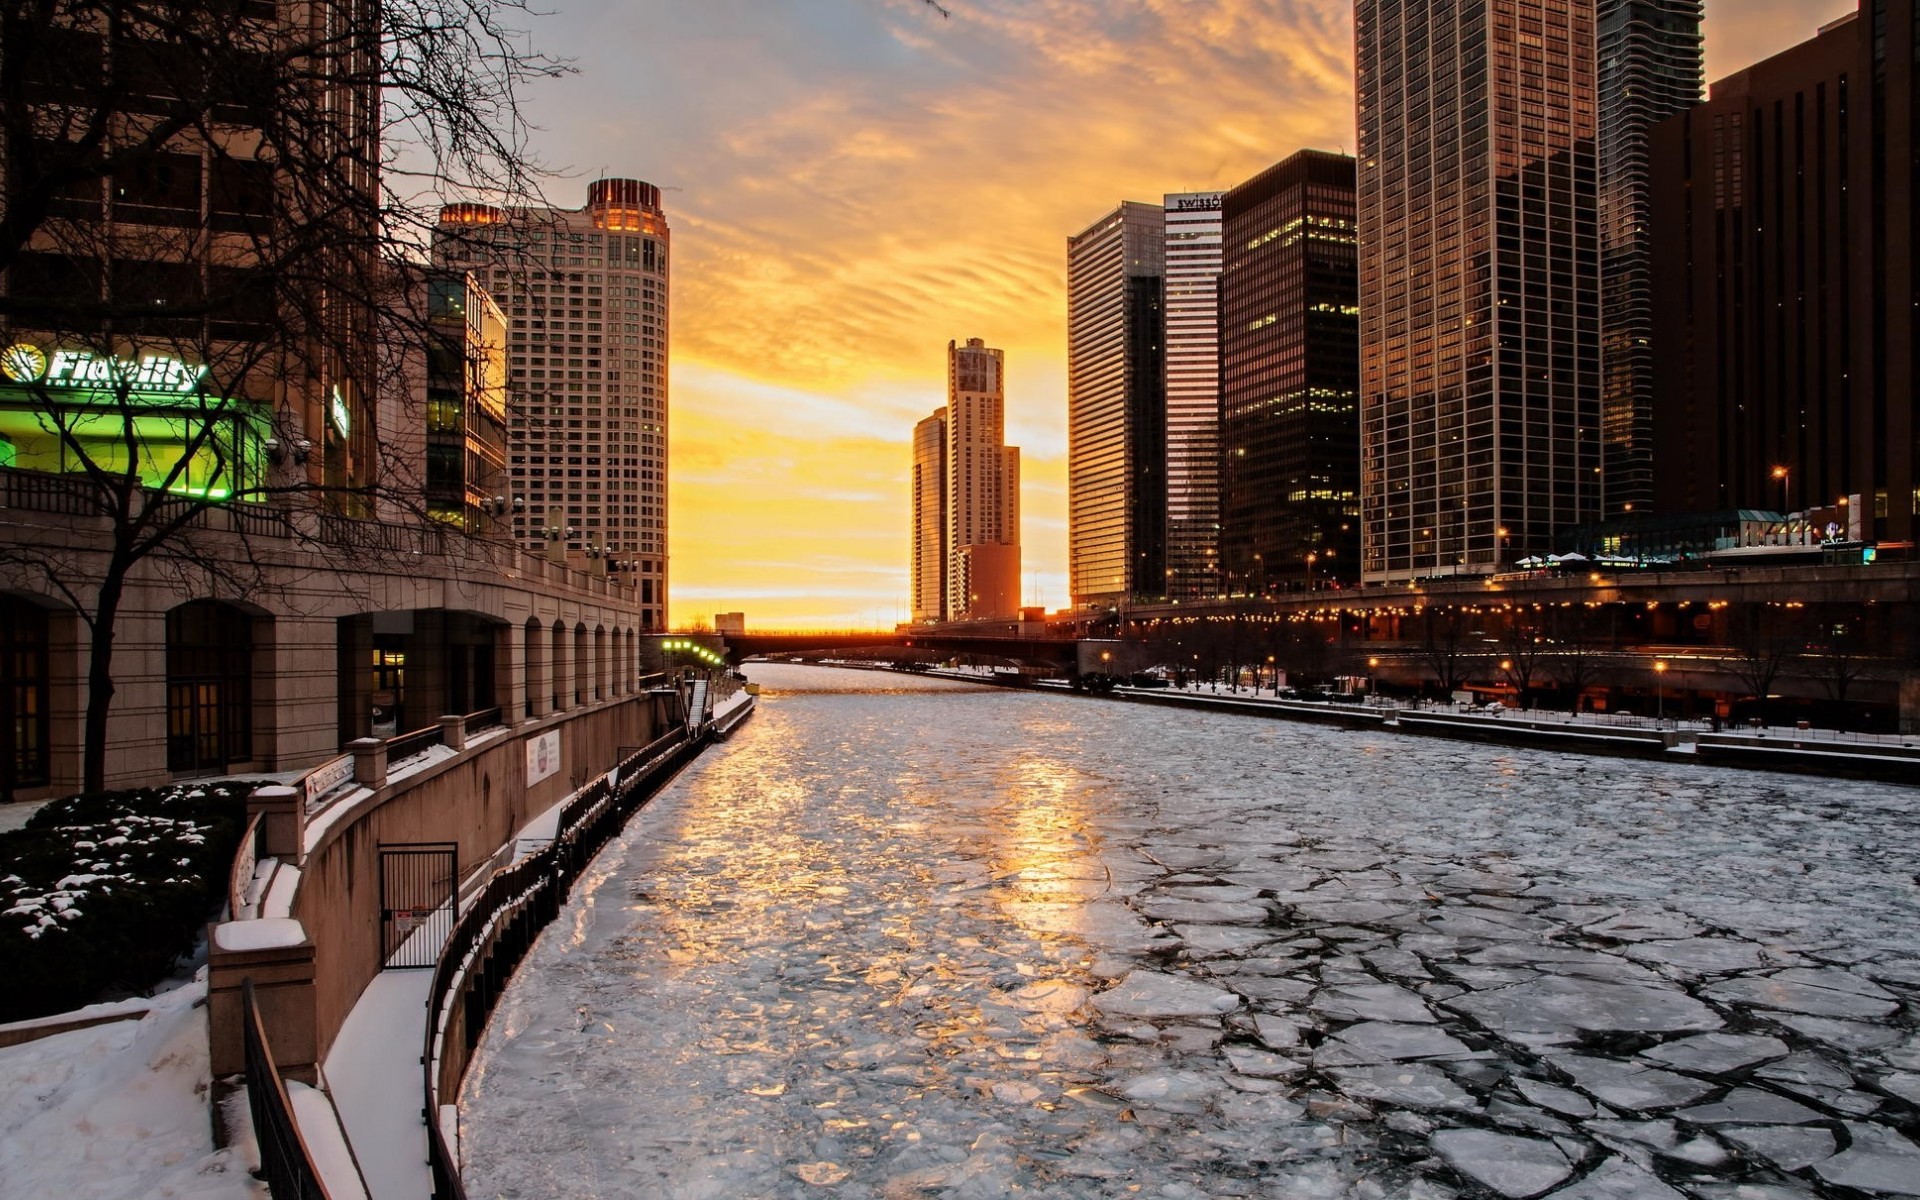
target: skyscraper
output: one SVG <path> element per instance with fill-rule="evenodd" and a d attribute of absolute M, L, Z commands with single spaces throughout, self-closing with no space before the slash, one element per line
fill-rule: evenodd
<path fill-rule="evenodd" d="M 1597 7 L 1599 220 L 1601 262 L 1603 499 L 1606 516 L 1648 511 L 1653 500 L 1653 299 L 1651 287 L 1651 201 L 1648 141 L 1652 126 L 1700 101 L 1703 83 L 1702 3 L 1698 0 L 1599 0 Z"/>
<path fill-rule="evenodd" d="M 1166 431 L 1166 593 L 1173 598 L 1195 598 L 1219 593 L 1220 513 L 1220 346 L 1218 316 L 1222 245 L 1221 191 L 1166 195 L 1164 203 L 1164 351 Z"/>
<path fill-rule="evenodd" d="M 1916 425 L 1916 239 L 1915 69 L 1920 43 L 1914 0 L 1863 0 L 1859 14 L 1830 23 L 1814 38 L 1713 84 L 1710 100 L 1658 126 L 1652 142 L 1658 502 L 1664 510 L 1757 508 L 1795 511 L 1858 501 L 1847 522 L 1869 539 L 1910 542 L 1920 524 L 1920 425 Z"/>
<path fill-rule="evenodd" d="M 1004 356 L 1001 350 L 986 347 L 983 339 L 971 338 L 963 346 L 950 341 L 948 402 L 946 408 L 946 522 L 950 553 L 947 569 L 947 612 L 954 618 L 1010 615 L 1019 606 L 1019 461 L 1017 448 L 1004 445 Z"/>
<path fill-rule="evenodd" d="M 946 519 L 946 424 L 947 408 L 943 406 L 915 425 L 912 450 L 911 604 L 911 619 L 916 622 L 940 621 L 946 618 L 946 589 L 949 558 Z"/>
<path fill-rule="evenodd" d="M 1075 603 L 1100 603 L 1166 593 L 1166 416 L 1164 395 L 1162 318 L 1164 259 L 1163 209 L 1127 201 L 1068 241 L 1069 511 L 1070 592 Z"/>
<path fill-rule="evenodd" d="M 948 404 L 915 426 L 914 578 L 914 619 L 961 619 L 1012 615 L 1019 608 L 1019 451 L 1004 444 L 1004 353 L 973 337 L 963 345 L 949 342 Z M 938 512 L 931 510 L 932 497 L 939 496 Z M 934 593 L 936 578 L 943 593 Z"/>
<path fill-rule="evenodd" d="M 1359 567 L 1359 330 L 1354 158 L 1312 150 L 1298 153 L 1224 194 L 1225 263 L 1220 288 L 1222 503 L 1221 561 L 1228 591 L 1253 593 L 1356 577 Z"/>
<path fill-rule="evenodd" d="M 1363 576 L 1373 582 L 1489 572 L 1504 561 L 1549 547 L 1554 530 L 1591 519 L 1599 509 L 1599 337 L 1594 104 L 1594 11 L 1590 0 L 1469 0 L 1446 6 L 1357 0 L 1356 18 L 1361 266 Z"/>
<path fill-rule="evenodd" d="M 637 579 L 645 627 L 662 628 L 666 621 L 668 421 L 667 368 L 669 232 L 657 187 L 634 179 L 601 179 L 591 184 L 582 209 L 505 209 L 459 203 L 444 207 L 435 241 L 436 261 L 476 271 L 509 314 L 510 387 L 514 397 L 510 444 L 515 538 L 523 545 L 544 546 L 553 541 Z"/>

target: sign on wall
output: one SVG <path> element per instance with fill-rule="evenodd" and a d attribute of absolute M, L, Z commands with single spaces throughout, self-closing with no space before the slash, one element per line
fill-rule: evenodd
<path fill-rule="evenodd" d="M 530 786 L 558 773 L 561 768 L 561 731 L 553 730 L 535 737 L 526 743 L 527 757 L 527 775 L 526 782 Z"/>

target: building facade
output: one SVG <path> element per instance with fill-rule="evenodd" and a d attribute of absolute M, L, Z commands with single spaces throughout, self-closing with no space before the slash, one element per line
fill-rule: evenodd
<path fill-rule="evenodd" d="M 1127 201 L 1068 240 L 1069 538 L 1069 588 L 1075 604 L 1103 604 L 1166 594 L 1167 463 L 1163 317 L 1165 240 L 1162 208 Z"/>
<path fill-rule="evenodd" d="M 1169 598 L 1188 599 L 1214 595 L 1220 592 L 1220 357 L 1219 294 L 1222 259 L 1222 191 L 1170 194 L 1164 197 L 1164 392 L 1166 416 L 1166 588 Z"/>
<path fill-rule="evenodd" d="M 946 518 L 947 445 L 946 410 L 945 405 L 915 425 L 912 447 L 910 558 L 910 617 L 916 623 L 944 621 L 947 616 L 947 572 L 949 560 Z"/>
<path fill-rule="evenodd" d="M 474 533 L 503 460 L 498 315 L 464 275 L 433 295 L 381 240 L 377 11 L 362 2 L 321 2 L 293 11 L 248 1 L 223 10 L 214 29 L 9 25 L 0 129 L 50 135 L 5 143 L 4 207 L 24 238 L 0 249 L 0 629 L 0 797 L 17 800 L 223 774 L 298 770 L 336 759 L 352 739 L 450 727 L 443 717 L 516 725 L 636 690 L 639 623 L 631 589 Z M 182 132 L 153 145 L 134 139 L 106 155 L 84 130 L 147 129 L 157 113 L 180 119 Z M 449 472 L 437 475 L 428 447 L 444 447 Z M 438 401 L 446 419 L 432 432 L 426 411 Z"/>
<path fill-rule="evenodd" d="M 1221 562 L 1228 592 L 1254 594 L 1355 580 L 1360 565 L 1359 318 L 1354 158 L 1318 151 L 1302 151 L 1224 194 L 1225 262 L 1220 289 L 1222 504 Z"/>
<path fill-rule="evenodd" d="M 1851 522 L 1870 540 L 1912 541 L 1920 505 L 1913 381 L 1915 377 L 1915 53 L 1920 40 L 1912 0 L 1865 0 L 1858 15 L 1832 23 L 1811 40 L 1714 84 L 1708 101 L 1657 127 L 1653 136 L 1654 264 L 1658 502 L 1664 512 L 1744 508 L 1798 512 L 1846 501 L 1866 509 Z"/>
<path fill-rule="evenodd" d="M 436 262 L 479 274 L 508 313 L 512 413 L 510 447 L 514 537 L 522 547 L 559 546 L 636 581 L 645 627 L 664 628 L 668 600 L 668 346 L 670 233 L 656 186 L 632 179 L 601 179 L 590 185 L 584 208 L 505 209 L 475 204 L 447 205 L 442 212 L 433 250 Z"/>
<path fill-rule="evenodd" d="M 1599 510 L 1599 292 L 1596 205 L 1594 8 L 1585 0 L 1473 0 L 1448 6 L 1359 0 L 1356 6 L 1359 220 L 1361 267 L 1363 579 L 1373 583 L 1491 572 L 1507 561 L 1550 546 L 1554 529 L 1590 520 Z"/>
<path fill-rule="evenodd" d="M 1648 137 L 1654 125 L 1700 102 L 1704 80 L 1701 0 L 1599 0 L 1597 8 L 1599 217 L 1601 246 L 1603 510 L 1608 517 L 1650 510 L 1654 499 L 1654 375 L 1652 342 L 1656 335 L 1651 276 L 1651 190 Z"/>

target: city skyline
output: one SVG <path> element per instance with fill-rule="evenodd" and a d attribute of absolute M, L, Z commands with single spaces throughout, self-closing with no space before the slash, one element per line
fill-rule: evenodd
<path fill-rule="evenodd" d="M 595 174 L 635 175 L 660 183 L 677 221 L 672 622 L 709 621 L 715 611 L 742 610 L 760 626 L 889 625 L 907 615 L 908 430 L 942 398 L 944 342 L 962 327 L 1009 351 L 1008 440 L 1024 447 L 1024 598 L 1054 606 L 1066 603 L 1065 281 L 1059 241 L 1105 204 L 1236 185 L 1298 148 L 1353 149 L 1352 30 L 1348 3 L 1233 3 L 1196 20 L 1186 7 L 1144 3 L 1109 21 L 1086 22 L 1087 0 L 949 4 L 950 20 L 916 2 L 863 0 L 784 11 L 742 1 L 707 5 L 569 6 L 533 27 L 540 48 L 575 60 L 578 73 L 529 97 L 542 160 L 571 174 L 549 188 L 564 203 Z M 1852 5 L 1720 0 L 1707 8 L 1709 81 L 1804 39 Z M 648 47 L 680 43 L 722 55 L 730 69 L 693 75 L 697 55 L 654 54 Z M 639 110 L 650 120 L 628 126 L 613 114 Z M 627 69 L 638 45 L 644 71 Z"/>

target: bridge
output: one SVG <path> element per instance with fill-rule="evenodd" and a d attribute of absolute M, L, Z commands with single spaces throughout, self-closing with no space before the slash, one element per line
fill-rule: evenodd
<path fill-rule="evenodd" d="M 1042 620 L 980 620 L 887 631 L 751 632 L 724 635 L 728 659 L 787 656 L 967 661 L 1028 667 L 1071 668 L 1081 639 L 1123 639 L 1136 645 L 1127 669 L 1162 664 L 1195 670 L 1272 666 L 1309 678 L 1364 675 L 1392 685 L 1459 687 L 1455 676 L 1498 691 L 1517 674 L 1524 692 L 1537 655 L 1565 658 L 1567 645 L 1591 645 L 1593 660 L 1581 669 L 1643 694 L 1652 686 L 1656 660 L 1674 658 L 1674 681 L 1708 695 L 1772 694 L 1877 704 L 1920 726 L 1920 562 L 1881 564 L 1545 572 L 1178 603 L 1127 603 L 1055 613 Z"/>

